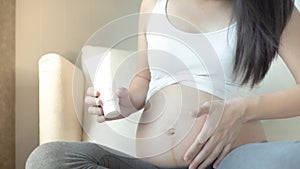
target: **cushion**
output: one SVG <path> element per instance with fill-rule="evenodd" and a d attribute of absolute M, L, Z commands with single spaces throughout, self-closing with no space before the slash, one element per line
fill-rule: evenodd
<path fill-rule="evenodd" d="M 83 95 L 84 80 L 81 71 L 70 62 L 63 57 L 57 54 L 48 54 L 41 57 L 39 61 L 39 108 L 40 144 L 52 141 L 81 141 L 82 133 L 81 125 L 80 124 L 82 119 Z"/>

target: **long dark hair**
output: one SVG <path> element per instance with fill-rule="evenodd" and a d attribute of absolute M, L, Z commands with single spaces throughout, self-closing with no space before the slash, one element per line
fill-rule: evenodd
<path fill-rule="evenodd" d="M 294 5 L 294 0 L 232 0 L 233 6 L 233 15 L 237 23 L 237 46 L 233 71 L 236 79 L 240 76 L 241 84 L 244 85 L 249 83 L 252 87 L 256 84 L 262 81 L 268 71 L 273 60 L 278 52 L 281 35 L 291 15 Z"/>

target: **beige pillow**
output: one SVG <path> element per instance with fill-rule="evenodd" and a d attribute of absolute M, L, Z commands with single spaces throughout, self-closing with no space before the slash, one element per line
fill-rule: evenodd
<path fill-rule="evenodd" d="M 39 61 L 39 106 L 40 140 L 40 144 L 52 141 L 81 141 L 82 133 L 82 129 L 80 124 L 82 120 L 84 90 L 84 81 L 82 72 L 66 59 L 57 54 L 48 54 L 41 57 Z"/>

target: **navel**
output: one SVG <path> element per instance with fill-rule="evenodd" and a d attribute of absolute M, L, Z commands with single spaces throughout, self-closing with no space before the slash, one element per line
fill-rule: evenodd
<path fill-rule="evenodd" d="M 176 131 L 176 129 L 174 128 L 170 128 L 169 130 L 168 128 L 167 134 L 170 136 L 175 135 Z"/>

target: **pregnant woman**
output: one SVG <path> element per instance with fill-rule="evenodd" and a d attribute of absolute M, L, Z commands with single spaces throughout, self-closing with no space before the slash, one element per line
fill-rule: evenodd
<path fill-rule="evenodd" d="M 115 118 L 109 119 L 104 117 L 102 107 L 101 93 L 92 88 L 87 91 L 86 103 L 90 105 L 89 113 L 97 116 L 99 122 L 114 120 L 125 118 L 144 108 L 137 130 L 136 148 L 138 158 L 134 158 L 103 146 L 90 143 L 55 142 L 40 146 L 32 153 L 27 162 L 27 168 L 162 168 L 202 168 L 238 169 L 249 168 L 254 169 L 295 168 L 300 165 L 300 158 L 297 154 L 300 150 L 300 145 L 296 142 L 287 142 L 267 143 L 266 139 L 260 120 L 269 119 L 294 117 L 300 115 L 300 107 L 298 103 L 300 99 L 300 37 L 298 32 L 300 28 L 300 16 L 292 1 L 284 0 L 187 0 L 143 0 L 140 13 L 140 33 L 138 37 L 138 48 L 137 71 L 128 89 L 120 88 L 115 91 L 119 99 L 121 115 Z M 292 73 L 297 83 L 294 87 L 272 94 L 257 96 L 251 94 L 251 89 L 263 79 L 277 53 L 279 53 Z M 206 47 L 201 49 L 207 58 L 217 58 L 218 62 L 207 67 L 202 64 L 186 45 L 163 34 L 164 31 L 192 45 L 198 44 Z M 220 69 L 221 65 L 224 78 L 221 87 L 212 85 L 214 80 L 218 81 L 214 71 Z M 286 153 L 285 158 L 281 158 L 282 153 Z M 219 122 L 217 117 L 221 117 Z"/>

